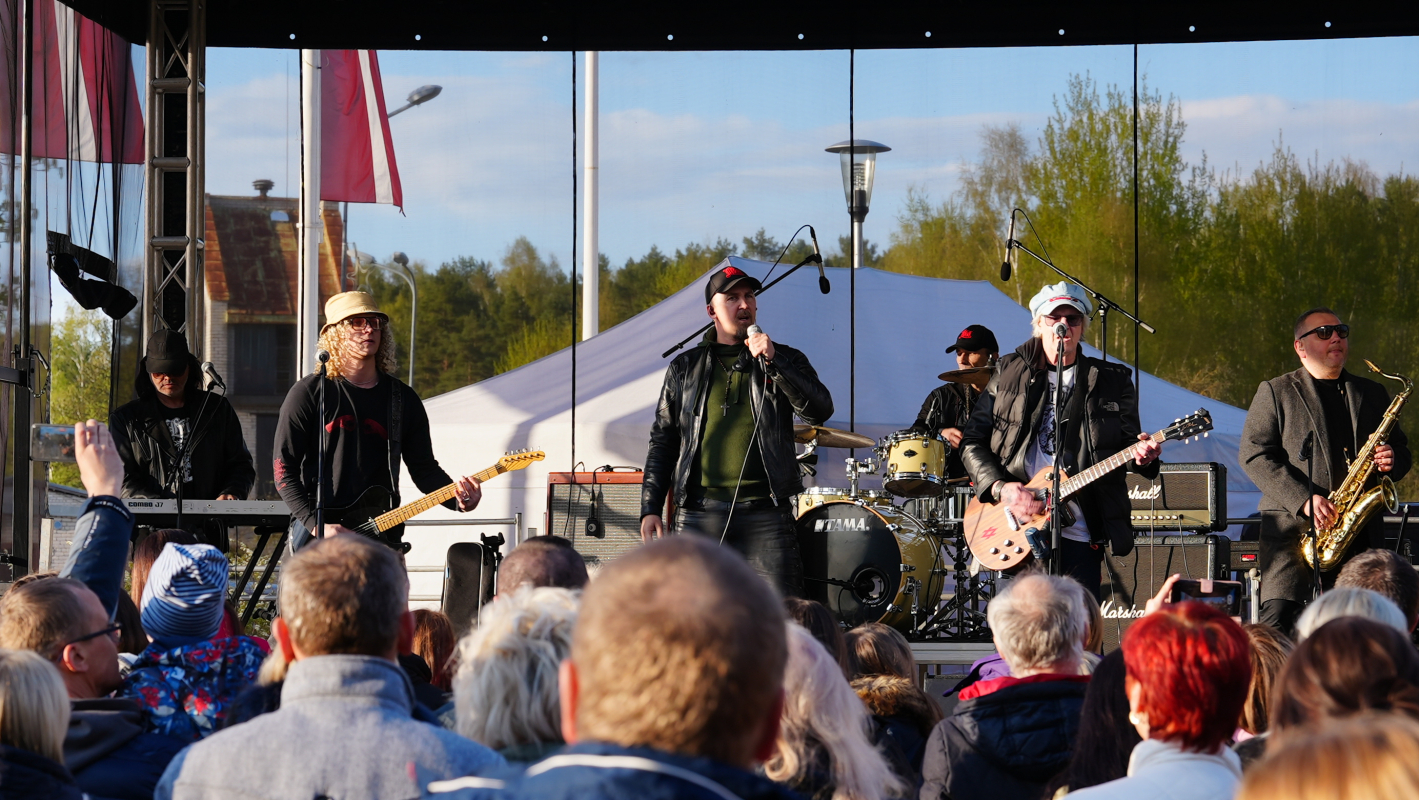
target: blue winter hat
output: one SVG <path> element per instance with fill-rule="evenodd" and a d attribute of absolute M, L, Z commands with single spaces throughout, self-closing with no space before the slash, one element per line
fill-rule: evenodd
<path fill-rule="evenodd" d="M 220 628 L 228 582 L 228 560 L 216 547 L 203 544 L 192 545 L 167 543 L 153 565 L 141 599 L 141 619 L 146 633 L 164 649 L 189 645 L 212 638 Z"/>

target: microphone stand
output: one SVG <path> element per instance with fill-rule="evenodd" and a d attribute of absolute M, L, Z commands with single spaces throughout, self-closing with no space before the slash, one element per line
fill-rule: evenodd
<path fill-rule="evenodd" d="M 1098 307 L 1101 326 L 1101 345 L 1100 349 L 1103 361 L 1107 361 L 1108 341 L 1108 313 L 1111 309 L 1117 311 L 1145 331 L 1151 334 L 1156 333 L 1156 329 L 1074 276 L 1061 269 L 1049 260 L 1035 253 L 1017 239 L 1012 246 L 1024 252 L 1052 270 L 1066 281 L 1080 286 L 1094 299 Z"/>
<path fill-rule="evenodd" d="M 330 355 L 323 350 L 318 353 L 319 373 L 317 386 L 318 406 L 318 447 L 317 480 L 315 504 L 315 538 L 323 538 L 324 512 L 325 501 L 324 484 L 327 441 L 324 419 L 327 365 Z"/>
<path fill-rule="evenodd" d="M 788 270 L 782 275 L 765 285 L 755 292 L 756 297 L 766 292 L 775 285 L 805 265 L 822 263 L 818 255 L 814 254 L 809 256 Z M 662 358 L 668 357 L 685 346 L 686 344 L 700 336 L 715 324 L 711 322 L 706 324 L 690 335 L 662 353 Z"/>
<path fill-rule="evenodd" d="M 1321 556 L 1318 543 L 1318 533 L 1315 520 L 1315 487 L 1313 481 L 1313 470 L 1315 433 L 1313 429 L 1308 434 L 1303 443 L 1298 457 L 1307 463 L 1307 485 L 1311 495 L 1309 519 L 1310 525 L 1309 533 L 1314 554 L 1312 568 L 1315 598 L 1319 598 L 1322 593 L 1322 587 L 1319 564 Z"/>
<path fill-rule="evenodd" d="M 1061 487 L 1060 469 L 1063 446 L 1064 421 L 1062 417 L 1063 410 L 1064 362 L 1064 339 L 1058 339 L 1056 367 L 1057 380 L 1055 386 L 1054 413 L 1055 419 L 1053 464 L 1051 481 L 1052 485 L 1050 503 L 1051 548 L 1049 570 L 1050 574 L 1063 576 L 1063 568 L 1061 550 L 1063 512 L 1060 495 Z"/>

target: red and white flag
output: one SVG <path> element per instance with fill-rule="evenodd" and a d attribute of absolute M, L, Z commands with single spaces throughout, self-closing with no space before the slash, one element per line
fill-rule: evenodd
<path fill-rule="evenodd" d="M 389 125 L 376 53 L 371 50 L 323 50 L 321 74 L 321 163 L 320 196 L 321 200 L 392 204 L 402 208 L 402 192 Z"/>
<path fill-rule="evenodd" d="M 144 162 L 144 131 L 131 56 L 131 43 L 55 0 L 34 0 L 33 155 L 37 158 L 140 164 Z M 23 98 L 21 85 L 8 74 L 0 87 L 0 107 L 18 112 Z M 7 123 L 0 126 L 0 152 L 19 154 L 18 127 Z M 0 0 L 0 16 L 17 21 L 23 0 Z M 6 73 L 11 65 L 7 57 Z"/>

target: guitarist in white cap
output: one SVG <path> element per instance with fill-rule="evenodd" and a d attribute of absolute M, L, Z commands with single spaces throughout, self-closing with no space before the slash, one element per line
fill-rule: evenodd
<path fill-rule="evenodd" d="M 329 511 L 354 504 L 369 487 L 382 486 L 398 502 L 398 474 L 401 457 L 417 488 L 428 493 L 454 482 L 434 457 L 427 414 L 416 392 L 391 374 L 396 367 L 389 321 L 368 293 L 351 291 L 332 296 L 325 305 L 326 322 L 320 333 L 319 347 L 329 353 L 324 411 L 318 410 L 318 371 L 294 384 L 282 405 L 274 445 L 274 473 L 276 486 L 298 525 L 293 526 L 292 549 L 298 549 L 310 540 L 315 521 L 315 494 L 319 430 L 326 430 L 325 507 L 327 511 L 323 535 L 351 532 L 330 518 Z M 443 505 L 465 512 L 475 509 L 482 496 L 477 478 L 460 478 L 455 496 Z"/>
<path fill-rule="evenodd" d="M 1080 286 L 1063 282 L 1046 286 L 1030 300 L 1034 335 L 1014 352 L 1000 358 L 998 371 L 977 402 L 963 434 L 962 459 L 981 503 L 1003 503 L 1023 520 L 1043 512 L 1045 505 L 1022 485 L 1040 470 L 1052 465 L 1056 446 L 1062 446 L 1061 462 L 1069 476 L 1106 459 L 1137 439 L 1129 469 L 1150 478 L 1156 476 L 1160 445 L 1142 432 L 1131 371 L 1126 365 L 1087 357 L 1080 350 L 1080 340 L 1094 306 Z M 1072 519 L 1061 535 L 1061 568 L 1098 596 L 1101 580 L 1102 544 L 1109 543 L 1115 556 L 1132 550 L 1133 538 L 1125 477 L 1121 471 L 1105 475 L 1082 490 L 1068 506 Z M 1062 379 L 1064 387 L 1063 412 L 1054 409 L 1055 387 Z M 1059 342 L 1064 343 L 1063 362 L 1057 363 Z M 1056 335 L 1056 326 L 1063 323 L 1065 335 Z"/>

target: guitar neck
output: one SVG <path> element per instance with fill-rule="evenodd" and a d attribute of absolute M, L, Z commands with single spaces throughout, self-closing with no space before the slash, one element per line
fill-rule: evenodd
<path fill-rule="evenodd" d="M 374 519 L 377 530 L 382 533 L 424 512 L 453 498 L 458 491 L 458 483 L 451 483 L 412 502 L 380 515 Z M 481 482 L 508 471 L 500 463 L 495 465 L 477 473 L 473 477 Z"/>
<path fill-rule="evenodd" d="M 1126 464 L 1134 455 L 1132 446 L 1129 447 L 1067 479 L 1060 485 L 1060 494 L 1067 500 L 1092 483 Z M 1165 440 L 1165 433 L 1160 431 L 1151 435 L 1152 442 L 1161 443 Z"/>

